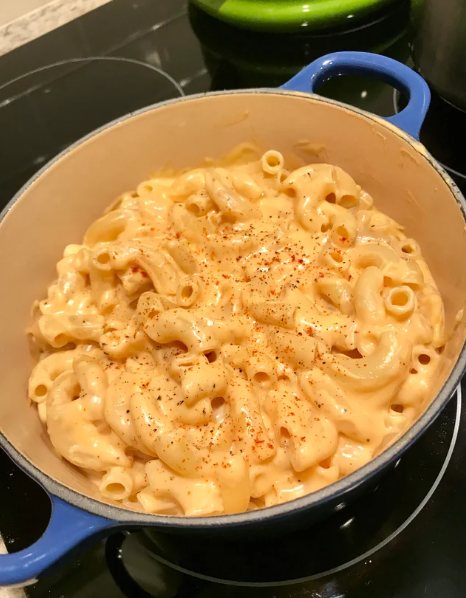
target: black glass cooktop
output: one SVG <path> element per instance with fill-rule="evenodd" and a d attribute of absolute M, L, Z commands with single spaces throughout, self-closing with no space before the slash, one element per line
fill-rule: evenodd
<path fill-rule="evenodd" d="M 225 542 L 181 539 L 148 530 L 115 534 L 86 548 L 41 577 L 38 583 L 23 590 L 32 598 L 120 598 L 124 597 L 203 598 L 464 598 L 466 591 L 463 532 L 466 527 L 466 417 L 457 393 L 436 422 L 368 494 L 323 523 L 286 536 Z M 394 1 L 351 26 L 307 34 L 279 35 L 242 32 L 208 17 L 181 0 L 114 0 L 108 4 L 0 58 L 0 208 L 47 161 L 71 143 L 101 125 L 131 111 L 165 99 L 212 90 L 281 85 L 307 63 L 326 52 L 347 49 L 381 52 L 409 64 L 409 1 Z M 51 509 L 47 496 L 0 451 L 0 531 L 10 552 L 30 545 L 45 529 Z M 461 144 L 466 117 L 434 94 L 431 110 L 420 138 L 464 190 L 466 168 Z M 395 113 L 403 101 L 396 91 L 383 83 L 359 77 L 341 77 L 326 84 L 319 92 L 384 116 Z"/>

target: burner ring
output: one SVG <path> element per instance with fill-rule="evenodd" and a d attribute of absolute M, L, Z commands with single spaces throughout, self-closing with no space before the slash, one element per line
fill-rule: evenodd
<path fill-rule="evenodd" d="M 23 74 L 0 85 L 0 91 L 13 84 L 34 74 L 39 73 L 48 69 L 75 63 L 78 64 L 82 62 L 101 61 L 117 61 L 145 67 L 154 71 L 166 78 L 177 90 L 181 97 L 186 96 L 181 86 L 176 80 L 163 70 L 155 66 L 135 59 L 123 57 L 103 56 L 89 56 L 87 57 L 73 58 L 61 60 L 54 63 L 48 64 Z M 11 100 L 7 99 L 0 103 L 0 107 L 11 102 Z"/>

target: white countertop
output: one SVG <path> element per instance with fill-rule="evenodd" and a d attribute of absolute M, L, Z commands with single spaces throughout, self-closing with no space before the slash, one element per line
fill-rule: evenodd
<path fill-rule="evenodd" d="M 19 17 L 0 27 L 0 56 L 16 48 L 29 42 L 38 37 L 112 0 L 53 0 L 42 7 Z"/>

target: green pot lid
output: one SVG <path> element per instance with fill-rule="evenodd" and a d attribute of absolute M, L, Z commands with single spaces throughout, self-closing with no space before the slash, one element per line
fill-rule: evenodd
<path fill-rule="evenodd" d="M 313 28 L 334 26 L 362 16 L 375 9 L 394 0 L 309 0 L 305 1 L 285 0 L 192 0 L 193 3 L 214 17 L 238 26 L 250 29 L 263 30 L 278 30 L 287 31 L 298 30 L 303 27 Z"/>

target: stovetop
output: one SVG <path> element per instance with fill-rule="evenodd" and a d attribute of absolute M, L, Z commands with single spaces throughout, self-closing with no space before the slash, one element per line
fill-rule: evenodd
<path fill-rule="evenodd" d="M 149 598 L 250 598 L 463 598 L 466 594 L 466 569 L 463 564 L 466 492 L 466 420 L 458 392 L 435 423 L 367 495 L 320 524 L 285 536 L 224 542 L 182 539 L 148 530 L 114 534 L 106 540 L 94 542 L 47 573 L 24 591 L 32 598 Z M 249 87 L 278 86 L 319 55 L 332 51 L 348 49 L 380 52 L 409 64 L 409 0 L 399 0 L 349 26 L 310 34 L 273 34 L 242 32 L 208 17 L 182 0 L 116 0 L 0 58 L 0 208 L 49 159 L 76 140 L 101 125 L 131 111 L 169 98 L 212 90 Z M 0 531 L 10 552 L 27 547 L 44 532 L 50 513 L 50 503 L 44 491 L 24 474 L 0 450 Z M 464 154 L 460 146 L 466 124 L 466 116 L 435 95 L 420 139 L 466 191 Z M 385 116 L 396 112 L 404 100 L 397 91 L 382 83 L 359 77 L 341 77 L 326 84 L 319 93 Z"/>

